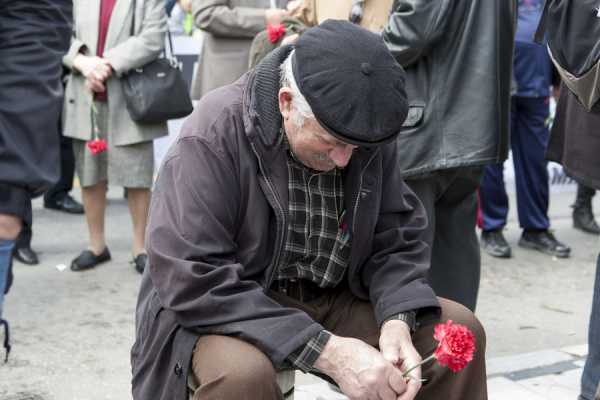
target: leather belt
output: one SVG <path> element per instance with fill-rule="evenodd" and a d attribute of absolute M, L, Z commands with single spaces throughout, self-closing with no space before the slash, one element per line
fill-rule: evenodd
<path fill-rule="evenodd" d="M 285 279 L 273 281 L 272 289 L 287 296 L 303 302 L 309 302 L 320 297 L 325 294 L 326 290 L 320 287 L 312 281 L 304 279 Z"/>

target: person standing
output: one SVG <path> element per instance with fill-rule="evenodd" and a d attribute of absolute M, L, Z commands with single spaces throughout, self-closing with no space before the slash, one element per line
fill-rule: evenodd
<path fill-rule="evenodd" d="M 31 199 L 40 195 L 58 180 L 59 172 L 59 134 L 57 130 L 62 103 L 61 60 L 68 47 L 71 28 L 72 4 L 70 0 L 0 0 L 0 80 L 0 322 L 6 329 L 5 334 L 8 340 L 8 323 L 2 319 L 4 296 L 11 284 L 12 251 L 26 215 L 31 213 Z M 7 353 L 9 348 L 5 342 Z"/>
<path fill-rule="evenodd" d="M 537 250 L 550 255 L 562 258 L 570 257 L 570 248 L 556 239 L 549 229 L 550 223 L 548 215 L 549 193 L 549 180 L 546 161 L 544 155 L 548 141 L 549 100 L 553 74 L 551 61 L 545 46 L 532 42 L 542 12 L 543 0 L 519 0 L 518 21 L 514 61 L 514 73 L 517 89 L 511 100 L 511 144 L 515 174 L 519 222 L 523 231 L 519 243 L 520 247 Z M 480 196 L 483 223 L 481 237 L 481 247 L 493 257 L 507 258 L 511 256 L 511 249 L 504 237 L 502 231 L 506 223 L 508 212 L 508 200 L 503 177 L 503 162 L 486 167 L 481 183 Z"/>
<path fill-rule="evenodd" d="M 76 0 L 74 4 L 74 36 L 69 50 L 63 59 L 64 65 L 72 71 L 66 86 L 65 102 L 64 135 L 73 139 L 76 169 L 82 189 L 82 195 L 90 239 L 89 248 L 81 252 L 71 263 L 70 270 L 82 272 L 112 259 L 106 243 L 104 227 L 107 184 L 125 187 L 127 191 L 127 199 L 133 227 L 132 262 L 136 270 L 141 273 L 145 266 L 147 257 L 144 244 L 144 236 L 154 170 L 153 139 L 167 135 L 167 123 L 139 124 L 133 121 L 126 108 L 121 79 L 130 70 L 143 66 L 159 57 L 163 49 L 167 23 L 164 0 L 93 0 L 87 2 Z M 104 152 L 92 151 L 91 142 L 99 140 L 106 145 Z"/>
<path fill-rule="evenodd" d="M 423 202 L 430 222 L 426 238 L 427 244 L 433 248 L 428 279 L 437 295 L 459 302 L 471 309 L 475 310 L 480 276 L 480 251 L 475 229 L 477 210 L 477 194 L 483 165 L 500 162 L 506 158 L 512 56 L 516 18 L 516 1 L 501 1 L 488 4 L 476 1 L 463 1 L 400 0 L 395 2 L 389 22 L 383 32 L 383 37 L 391 52 L 406 69 L 408 97 L 411 101 L 408 117 L 396 143 L 399 154 L 399 166 L 411 188 Z"/>
<path fill-rule="evenodd" d="M 250 49 L 254 36 L 266 28 L 269 24 L 278 25 L 283 17 L 289 15 L 289 11 L 281 8 L 269 8 L 272 1 L 268 0 L 192 0 L 192 12 L 196 26 L 204 32 L 202 47 L 199 57 L 197 70 L 192 85 L 191 93 L 192 99 L 197 100 L 213 89 L 232 83 L 242 76 L 248 69 L 248 62 Z M 284 6 L 287 1 L 278 1 L 280 7 Z"/>
<path fill-rule="evenodd" d="M 577 181 L 591 188 L 600 189 L 600 166 L 598 134 L 600 127 L 600 103 L 596 103 L 591 112 L 587 112 L 568 88 L 563 84 L 560 90 L 560 95 L 546 155 L 549 160 L 560 162 L 568 175 Z M 596 400 L 600 398 L 600 253 L 597 260 L 592 305 L 589 322 L 588 343 L 588 353 L 581 380 L 581 387 L 580 400 Z"/>

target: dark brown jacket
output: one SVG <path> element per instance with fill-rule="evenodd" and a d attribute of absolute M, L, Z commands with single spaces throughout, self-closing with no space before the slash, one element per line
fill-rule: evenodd
<path fill-rule="evenodd" d="M 301 310 L 282 307 L 266 294 L 283 250 L 287 230 L 288 182 L 285 153 L 280 132 L 281 118 L 278 108 L 279 67 L 290 47 L 273 51 L 257 68 L 233 84 L 214 91 L 203 99 L 183 127 L 182 133 L 165 158 L 153 195 L 147 233 L 149 265 L 143 278 L 136 318 L 136 341 L 132 350 L 133 384 L 134 399 L 185 399 L 185 383 L 194 344 L 198 335 L 210 333 L 235 336 L 254 344 L 266 354 L 277 368 L 290 353 L 303 345 L 323 328 Z M 425 280 L 430 251 L 421 238 L 428 222 L 421 203 L 405 184 L 397 167 L 398 160 L 393 144 L 375 149 L 361 149 L 354 154 L 345 174 L 345 202 L 353 243 L 348 274 L 348 284 L 356 296 L 372 302 L 378 323 L 398 312 L 426 307 L 438 307 L 437 299 Z"/>
<path fill-rule="evenodd" d="M 547 158 L 562 164 L 567 174 L 578 181 L 596 189 L 600 189 L 600 103 L 596 103 L 591 112 L 587 112 L 563 83 L 561 87 L 561 93 L 557 107 L 553 126 L 547 151 Z"/>

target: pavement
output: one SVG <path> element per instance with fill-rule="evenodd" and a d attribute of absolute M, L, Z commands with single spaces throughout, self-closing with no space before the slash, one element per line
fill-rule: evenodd
<path fill-rule="evenodd" d="M 42 264 L 32 267 L 14 263 L 15 283 L 5 302 L 5 316 L 12 324 L 13 349 L 8 364 L 0 364 L 0 400 L 80 400 L 131 399 L 129 351 L 134 339 L 134 309 L 140 277 L 131 264 L 131 226 L 126 203 L 119 188 L 109 190 L 109 200 L 106 223 L 107 241 L 113 257 L 112 261 L 91 271 L 75 273 L 68 269 L 71 259 L 86 247 L 87 233 L 85 218 L 44 209 L 39 199 L 34 202 L 33 248 L 39 252 Z M 501 260 L 482 255 L 482 277 L 477 314 L 486 329 L 489 395 L 491 400 L 576 399 L 582 367 L 586 355 L 587 326 L 591 304 L 596 257 L 600 246 L 599 238 L 572 230 L 570 216 L 573 193 L 554 193 L 551 199 L 550 213 L 556 237 L 572 246 L 572 258 L 563 260 L 517 248 L 520 231 L 513 212 L 504 235 L 513 246 L 513 259 Z M 296 400 L 329 400 L 345 398 L 317 378 L 299 373 L 296 378 Z M 600 200 L 596 200 L 595 209 L 600 211 Z M 74 189 L 73 195 L 80 199 L 80 193 Z"/>

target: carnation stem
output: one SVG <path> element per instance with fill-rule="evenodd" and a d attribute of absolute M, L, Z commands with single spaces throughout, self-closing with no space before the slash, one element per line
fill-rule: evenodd
<path fill-rule="evenodd" d="M 419 363 L 413 366 L 406 371 L 404 372 L 402 376 L 405 378 L 409 376 L 409 373 L 415 369 L 436 358 L 435 355 L 435 353 L 433 353 L 425 359 L 423 360 Z"/>

